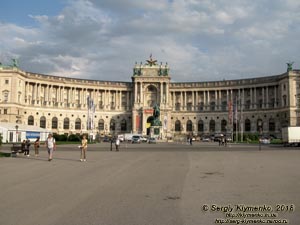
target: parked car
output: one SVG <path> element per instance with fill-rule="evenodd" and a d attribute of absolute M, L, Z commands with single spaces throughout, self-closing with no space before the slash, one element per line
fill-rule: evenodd
<path fill-rule="evenodd" d="M 222 134 L 215 134 L 214 136 L 214 140 L 213 138 L 214 142 L 218 142 L 223 140 L 221 139 L 225 136 Z"/>
<path fill-rule="evenodd" d="M 226 136 L 226 141 L 228 142 L 232 142 L 232 140 L 231 136 Z"/>
<path fill-rule="evenodd" d="M 209 136 L 203 136 L 201 139 L 202 142 L 210 142 L 211 140 Z"/>
<path fill-rule="evenodd" d="M 131 143 L 136 143 L 140 144 L 141 142 L 140 136 L 133 135 L 132 138 Z"/>
<path fill-rule="evenodd" d="M 104 142 L 110 142 L 110 138 L 109 137 L 105 137 L 101 140 Z"/>
<path fill-rule="evenodd" d="M 147 142 L 148 141 L 147 137 L 141 136 L 140 139 L 141 142 Z"/>
<path fill-rule="evenodd" d="M 270 144 L 270 139 L 267 137 L 262 137 L 261 139 L 260 137 L 260 142 L 263 144 Z"/>
<path fill-rule="evenodd" d="M 151 144 L 156 144 L 156 139 L 154 137 L 150 137 L 148 140 L 148 143 Z"/>

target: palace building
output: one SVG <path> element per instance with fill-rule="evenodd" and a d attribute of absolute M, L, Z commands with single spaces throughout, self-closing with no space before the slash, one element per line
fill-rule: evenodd
<path fill-rule="evenodd" d="M 153 117 L 153 106 L 159 106 L 161 126 L 156 134 L 163 138 L 170 137 L 177 134 L 189 134 L 198 135 L 218 133 L 259 133 L 269 135 L 281 136 L 281 128 L 287 126 L 300 126 L 300 71 L 292 69 L 290 64 L 286 73 L 270 76 L 245 79 L 204 82 L 171 82 L 170 68 L 167 63 L 159 63 L 151 58 L 144 63 L 135 64 L 131 78 L 132 82 L 105 81 L 71 78 L 47 75 L 21 71 L 15 62 L 10 66 L 0 65 L 0 122 L 5 122 L 36 126 L 50 130 L 54 133 L 63 134 L 91 133 L 104 135 L 109 134 L 132 133 L 150 134 Z"/>

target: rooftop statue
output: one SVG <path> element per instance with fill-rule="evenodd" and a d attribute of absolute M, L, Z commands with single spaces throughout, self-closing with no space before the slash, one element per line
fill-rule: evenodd
<path fill-rule="evenodd" d="M 287 72 L 292 71 L 293 70 L 292 66 L 294 62 L 290 62 L 286 63 L 287 65 Z"/>
<path fill-rule="evenodd" d="M 11 59 L 13 63 L 13 65 L 11 66 L 15 67 L 19 67 L 18 62 L 18 60 L 14 58 Z"/>
<path fill-rule="evenodd" d="M 1 68 L 10 69 L 16 67 L 14 68 L 18 68 L 19 67 L 18 62 L 18 60 L 14 58 L 10 59 L 12 60 L 12 64 L 10 65 L 6 65 L 1 62 L 0 61 L 0 66 Z"/>
<path fill-rule="evenodd" d="M 156 65 L 157 61 L 158 60 L 154 60 L 152 59 L 152 55 L 151 53 L 150 58 L 149 60 L 146 60 L 148 65 L 150 66 L 155 65 Z"/>

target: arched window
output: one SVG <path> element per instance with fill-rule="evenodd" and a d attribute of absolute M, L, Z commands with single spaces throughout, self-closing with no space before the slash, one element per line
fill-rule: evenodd
<path fill-rule="evenodd" d="M 75 130 L 81 130 L 81 119 L 79 118 L 78 117 L 75 121 Z"/>
<path fill-rule="evenodd" d="M 33 116 L 29 116 L 28 119 L 28 125 L 34 125 L 34 117 Z"/>
<path fill-rule="evenodd" d="M 193 125 L 191 120 L 188 120 L 186 124 L 186 131 L 188 132 L 192 132 L 193 130 Z"/>
<path fill-rule="evenodd" d="M 198 123 L 198 132 L 204 132 L 204 124 L 203 120 L 199 120 Z"/>
<path fill-rule="evenodd" d="M 52 127 L 51 125 L 52 129 L 57 129 L 58 127 L 58 121 L 57 117 L 53 117 L 52 120 Z"/>
<path fill-rule="evenodd" d="M 70 125 L 70 121 L 69 118 L 64 118 L 63 129 L 69 129 Z"/>
<path fill-rule="evenodd" d="M 275 132 L 276 128 L 275 121 L 273 118 L 270 118 L 269 123 L 269 131 L 271 132 Z"/>
<path fill-rule="evenodd" d="M 103 131 L 104 129 L 104 120 L 102 119 L 101 118 L 98 122 L 98 130 Z"/>
<path fill-rule="evenodd" d="M 40 119 L 40 127 L 42 128 L 46 128 L 46 120 L 45 116 L 42 116 Z"/>
<path fill-rule="evenodd" d="M 245 122 L 245 132 L 250 132 L 251 130 L 251 121 L 248 119 L 246 119 Z"/>
<path fill-rule="evenodd" d="M 127 124 L 125 119 L 124 118 L 121 122 L 121 131 L 125 132 L 126 130 L 127 132 Z"/>
<path fill-rule="evenodd" d="M 181 123 L 178 119 L 175 123 L 175 131 L 181 131 Z"/>
<path fill-rule="evenodd" d="M 227 121 L 223 119 L 221 122 L 221 132 L 226 133 L 227 131 Z"/>
<path fill-rule="evenodd" d="M 110 129 L 111 131 L 115 131 L 115 129 L 116 125 L 115 127 L 116 124 L 114 119 L 111 119 L 110 124 Z"/>
<path fill-rule="evenodd" d="M 215 121 L 214 120 L 210 120 L 209 125 L 209 131 L 212 133 L 216 132 L 215 131 Z"/>

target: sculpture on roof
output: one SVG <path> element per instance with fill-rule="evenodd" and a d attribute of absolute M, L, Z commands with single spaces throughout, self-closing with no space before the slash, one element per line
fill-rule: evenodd
<path fill-rule="evenodd" d="M 286 63 L 287 65 L 287 72 L 292 71 L 293 70 L 292 66 L 294 62 L 290 62 Z"/>
<path fill-rule="evenodd" d="M 152 58 L 152 54 L 150 54 L 150 59 L 148 60 L 146 60 L 148 65 L 150 66 L 155 65 L 156 65 L 157 61 L 158 60 L 153 60 Z"/>

